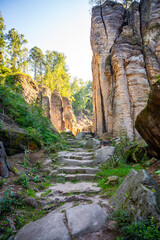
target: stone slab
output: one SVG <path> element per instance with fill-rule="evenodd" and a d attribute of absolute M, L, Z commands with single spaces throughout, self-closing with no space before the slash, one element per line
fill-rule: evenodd
<path fill-rule="evenodd" d="M 61 214 L 55 214 L 51 213 L 46 216 L 34 222 L 31 222 L 24 226 L 16 235 L 14 239 L 15 240 L 71 240 L 69 233 L 63 221 L 63 215 Z"/>
<path fill-rule="evenodd" d="M 98 192 L 102 189 L 99 187 L 97 187 L 97 184 L 92 182 L 86 182 L 74 183 L 66 182 L 65 184 L 61 183 L 54 184 L 54 186 L 51 186 L 47 189 L 54 191 L 52 192 L 57 192 L 57 191 L 64 194 L 73 192 L 75 193 L 92 192 Z"/>
<path fill-rule="evenodd" d="M 86 205 L 80 205 L 67 210 L 66 213 L 66 217 L 68 222 L 68 226 L 73 236 L 78 237 L 78 236 L 82 236 L 89 233 L 98 231 L 99 230 L 104 226 L 107 220 L 108 215 L 105 212 L 98 204 L 88 204 Z"/>

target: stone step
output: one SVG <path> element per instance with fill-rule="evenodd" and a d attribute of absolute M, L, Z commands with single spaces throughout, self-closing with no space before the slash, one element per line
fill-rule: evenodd
<path fill-rule="evenodd" d="M 84 149 L 82 148 L 77 147 L 79 148 L 71 148 L 67 151 L 74 152 L 76 152 L 81 153 L 79 152 L 84 152 Z"/>
<path fill-rule="evenodd" d="M 62 167 L 58 169 L 58 172 L 61 173 L 73 174 L 78 173 L 95 174 L 98 173 L 100 170 L 97 168 L 89 168 L 85 167 L 87 168 L 77 167 Z"/>
<path fill-rule="evenodd" d="M 68 166 L 85 166 L 83 167 L 87 166 L 91 166 L 93 162 L 92 160 L 77 160 L 73 159 L 75 160 L 69 159 L 63 159 L 59 162 L 62 164 L 64 164 Z"/>
<path fill-rule="evenodd" d="M 75 149 L 80 148 L 79 147 L 79 145 L 72 145 L 72 149 L 74 149 L 73 151 L 75 151 Z M 70 146 L 69 144 L 68 146 Z"/>
<path fill-rule="evenodd" d="M 71 147 L 76 147 L 74 146 L 79 147 L 79 143 L 75 142 L 67 142 L 67 144 L 73 146 Z"/>
<path fill-rule="evenodd" d="M 95 180 L 96 176 L 96 174 L 67 174 L 69 175 L 65 174 L 57 174 L 57 177 L 64 177 L 66 180 L 71 181 L 84 181 L 91 180 Z"/>
<path fill-rule="evenodd" d="M 76 152 L 75 155 L 78 156 L 76 155 L 80 156 L 78 155 L 83 156 L 94 156 L 94 152 L 88 152 L 90 153 L 86 152 Z"/>
<path fill-rule="evenodd" d="M 84 156 L 76 155 L 72 155 L 71 154 L 70 159 L 81 160 L 92 160 L 93 158 L 93 156 Z"/>
<path fill-rule="evenodd" d="M 78 157 L 73 158 L 69 156 L 64 157 L 66 156 L 64 156 L 62 159 L 63 161 L 63 159 L 67 160 L 71 160 L 82 161 L 91 161 L 94 159 L 90 157 L 89 158 L 87 157 L 88 158 L 83 158 L 76 156 Z"/>

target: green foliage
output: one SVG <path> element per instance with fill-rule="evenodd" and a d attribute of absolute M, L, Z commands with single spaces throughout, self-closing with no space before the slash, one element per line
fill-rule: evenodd
<path fill-rule="evenodd" d="M 71 89 L 73 97 L 73 99 L 72 106 L 75 112 L 75 113 L 84 110 L 88 111 L 89 114 L 92 115 L 93 109 L 92 101 L 93 99 L 93 94 L 92 83 L 91 81 L 85 82 L 81 79 L 74 78 L 73 82 L 71 84 Z"/>
<path fill-rule="evenodd" d="M 47 190 L 47 191 L 41 194 L 41 197 L 46 197 L 49 193 L 53 192 L 51 190 Z"/>
<path fill-rule="evenodd" d="M 13 191 L 12 192 L 12 188 L 11 188 L 7 189 L 7 190 L 3 192 L 3 199 L 0 203 L 0 207 L 1 211 L 2 214 L 6 212 L 10 212 L 11 211 L 13 206 L 18 207 L 16 206 L 20 206 L 22 205 L 22 201 L 20 199 L 16 198 L 16 197 Z"/>
<path fill-rule="evenodd" d="M 30 197 L 36 197 L 36 195 L 34 189 L 28 189 L 27 192 L 27 196 Z"/>
<path fill-rule="evenodd" d="M 9 56 L 9 60 L 8 58 L 11 68 L 14 72 L 17 71 L 22 63 L 22 52 L 26 51 L 25 50 L 25 48 L 23 48 L 23 45 L 27 43 L 27 40 L 25 39 L 23 34 L 19 34 L 14 28 L 10 30 L 9 30 L 7 35 L 8 45 L 7 45 Z"/>
<path fill-rule="evenodd" d="M 154 173 L 157 173 L 160 178 L 160 170 L 158 170 Z"/>
<path fill-rule="evenodd" d="M 13 182 L 18 185 L 22 185 L 23 187 L 27 189 L 28 187 L 29 189 L 29 181 L 28 177 L 26 173 L 23 173 Z"/>
<path fill-rule="evenodd" d="M 98 179 L 98 183 L 100 187 L 104 189 L 107 193 L 107 195 L 109 190 L 109 195 L 115 194 L 114 193 L 115 191 L 129 173 L 133 167 L 131 165 L 127 165 L 126 162 L 125 148 L 128 146 L 132 146 L 136 143 L 134 142 L 130 142 L 127 138 L 126 136 L 121 136 L 120 141 L 119 143 L 115 143 L 115 141 L 112 141 L 112 146 L 116 147 L 115 148 L 115 152 L 114 154 L 107 163 L 103 164 L 99 173 L 97 173 Z M 113 186 L 108 185 L 108 180 L 106 179 L 110 176 L 117 176 L 119 177 L 119 181 L 117 185 L 113 187 Z M 136 170 L 138 170 L 142 168 L 140 164 L 138 164 L 133 168 Z"/>
<path fill-rule="evenodd" d="M 30 59 L 34 66 L 34 80 L 36 81 L 38 76 L 36 75 L 39 75 L 41 79 L 42 82 L 42 69 L 43 59 L 44 57 L 41 49 L 36 46 L 34 47 L 30 50 Z M 36 73 L 38 72 L 39 74 Z"/>
<path fill-rule="evenodd" d="M 45 68 L 45 74 L 43 80 L 43 84 L 50 88 L 51 90 L 55 90 L 59 92 L 61 96 L 67 97 L 71 97 L 70 78 L 69 73 L 68 75 L 66 63 L 65 61 L 66 57 L 63 53 L 60 53 L 56 51 L 46 51 L 44 62 Z"/>
<path fill-rule="evenodd" d="M 7 179 L 4 179 L 0 180 L 0 188 L 1 188 L 6 180 Z"/>
<path fill-rule="evenodd" d="M 5 28 L 4 21 L 3 17 L 2 16 L 0 12 L 0 66 L 3 62 L 3 57 L 5 44 L 4 33 Z"/>
<path fill-rule="evenodd" d="M 118 210 L 114 212 L 112 216 L 114 220 L 116 220 L 118 227 L 119 227 L 121 228 L 126 226 L 127 224 L 127 227 L 130 223 L 131 225 L 131 219 L 130 214 L 126 211 L 120 210 Z"/>
<path fill-rule="evenodd" d="M 47 147 L 56 150 L 57 148 L 61 148 L 63 142 L 61 139 L 59 134 L 54 132 L 55 131 L 49 119 L 43 116 L 43 111 L 41 107 L 40 107 L 38 103 L 34 103 L 28 104 L 25 100 L 23 96 L 14 92 L 12 88 L 4 83 L 0 85 L 0 100 L 2 104 L 7 111 L 7 113 L 20 127 L 24 128 L 28 135 L 28 138 L 33 139 L 40 145 L 49 146 Z M 58 143 L 58 145 L 55 144 Z"/>
<path fill-rule="evenodd" d="M 157 227 L 155 222 L 154 221 L 153 217 L 150 219 L 145 220 L 135 221 L 131 223 L 129 215 L 127 212 L 124 212 L 120 210 L 121 211 L 117 211 L 114 215 L 114 217 L 118 224 L 119 229 L 120 227 L 120 232 L 122 233 L 122 237 L 118 239 L 123 240 L 160 240 L 160 232 Z"/>
<path fill-rule="evenodd" d="M 11 228 L 8 228 L 5 233 L 5 235 L 3 235 L 0 239 L 1 240 L 8 240 L 9 238 L 9 237 L 13 235 L 13 232 Z"/>
<path fill-rule="evenodd" d="M 37 183 L 41 181 L 40 179 L 40 175 L 37 174 L 33 179 L 33 181 Z"/>
<path fill-rule="evenodd" d="M 91 7 L 94 7 L 96 5 L 101 5 L 107 0 L 89 0 L 89 5 L 90 3 Z M 117 2 L 122 3 L 125 8 L 127 9 L 130 5 L 133 1 L 134 3 L 134 0 L 117 0 L 114 2 Z M 136 0 L 138 1 L 140 0 Z"/>

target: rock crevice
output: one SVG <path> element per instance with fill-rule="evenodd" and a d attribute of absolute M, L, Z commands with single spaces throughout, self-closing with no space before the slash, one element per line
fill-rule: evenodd
<path fill-rule="evenodd" d="M 160 51 L 160 36 L 158 27 L 160 23 L 160 5 L 157 0 L 151 1 L 144 0 L 139 3 L 134 1 L 127 12 L 121 4 L 111 1 L 107 1 L 100 6 L 94 7 L 92 11 L 91 39 L 91 43 L 93 54 L 92 66 L 93 78 L 93 130 L 96 134 L 101 135 L 106 132 L 110 135 L 118 136 L 121 134 L 126 134 L 131 140 L 134 136 L 138 136 L 134 124 L 136 118 L 140 111 L 145 107 L 150 89 L 150 85 L 155 81 L 155 77 L 160 71 L 159 65 Z M 107 38 L 105 32 L 105 31 L 107 31 Z"/>

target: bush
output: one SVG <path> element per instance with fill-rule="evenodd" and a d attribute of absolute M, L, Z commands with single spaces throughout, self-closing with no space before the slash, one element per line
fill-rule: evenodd
<path fill-rule="evenodd" d="M 49 119 L 43 116 L 43 111 L 40 105 L 37 103 L 28 104 L 25 100 L 23 96 L 15 92 L 14 92 L 12 88 L 1 83 L 0 88 L 0 101 L 4 107 L 5 111 L 9 117 L 10 117 L 21 127 L 27 132 L 29 138 L 35 140 L 41 146 L 46 146 L 51 148 L 58 147 L 55 143 L 62 143 L 58 145 L 64 144 L 60 137 L 60 136 L 55 130 Z M 54 146 L 52 145 L 55 144 Z"/>
<path fill-rule="evenodd" d="M 22 185 L 23 187 L 27 189 L 28 187 L 29 189 L 29 180 L 27 175 L 25 174 L 27 173 L 23 173 L 13 182 L 18 185 Z"/>
<path fill-rule="evenodd" d="M 128 212 L 120 210 L 118 210 L 113 214 L 113 218 L 117 221 L 117 224 L 122 234 L 122 237 L 118 239 L 121 240 L 160 240 L 160 232 L 157 227 L 155 221 L 154 223 L 153 217 L 150 219 L 131 222 L 130 214 Z"/>
<path fill-rule="evenodd" d="M 0 204 L 0 207 L 1 213 L 8 212 L 10 212 L 12 210 L 12 206 L 18 206 L 22 205 L 22 201 L 19 199 L 17 199 L 14 193 L 10 187 L 8 190 L 7 188 L 7 190 L 3 192 L 3 198 Z"/>

